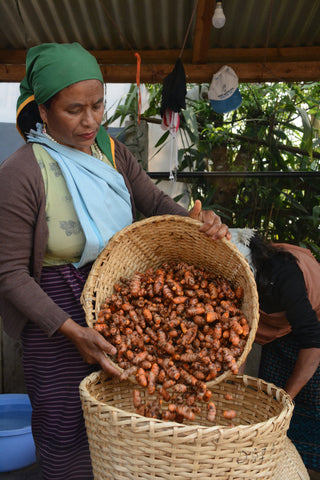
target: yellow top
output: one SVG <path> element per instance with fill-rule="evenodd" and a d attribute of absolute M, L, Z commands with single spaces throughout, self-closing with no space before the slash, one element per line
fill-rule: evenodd
<path fill-rule="evenodd" d="M 85 237 L 75 209 L 64 177 L 58 164 L 40 144 L 34 143 L 33 148 L 34 153 L 41 170 L 44 182 L 46 197 L 46 218 L 48 226 L 49 234 L 46 252 L 44 257 L 43 266 L 47 266 L 62 265 L 68 263 L 75 263 L 80 260 L 85 244 Z M 102 160 L 111 165 L 106 156 L 103 154 Z M 95 150 L 91 149 L 95 157 Z"/>

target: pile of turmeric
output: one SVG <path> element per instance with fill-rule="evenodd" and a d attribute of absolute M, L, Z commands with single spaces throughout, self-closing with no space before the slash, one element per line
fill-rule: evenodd
<path fill-rule="evenodd" d="M 216 408 L 211 399 L 212 392 L 207 389 L 207 382 L 211 381 L 228 369 L 238 374 L 237 360 L 243 352 L 250 329 L 246 318 L 241 310 L 243 291 L 241 287 L 235 288 L 222 276 L 216 276 L 203 268 L 181 262 L 162 263 L 161 268 L 154 269 L 150 268 L 143 272 L 136 272 L 130 279 L 122 278 L 114 287 L 114 292 L 102 305 L 94 328 L 106 337 L 109 342 L 118 349 L 114 360 L 122 369 L 121 379 L 125 380 L 134 376 L 139 385 L 145 388 L 149 395 L 149 401 L 142 401 L 141 390 L 135 389 L 133 400 L 137 413 L 150 417 L 181 422 L 185 419 L 193 421 L 196 415 L 201 412 L 200 402 L 207 402 L 208 420 L 214 421 Z"/>

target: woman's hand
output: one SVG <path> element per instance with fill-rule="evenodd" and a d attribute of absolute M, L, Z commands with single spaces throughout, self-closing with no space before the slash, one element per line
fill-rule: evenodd
<path fill-rule="evenodd" d="M 229 240 L 231 239 L 231 234 L 228 229 L 227 225 L 222 223 L 220 217 L 211 210 L 202 210 L 202 205 L 200 200 L 196 200 L 194 206 L 189 213 L 189 217 L 200 221 L 204 224 L 200 227 L 200 231 L 204 233 L 210 237 L 215 240 L 217 239 L 226 238 Z"/>
<path fill-rule="evenodd" d="M 84 361 L 89 364 L 99 364 L 103 370 L 112 376 L 120 377 L 119 371 L 112 364 L 104 354 L 115 355 L 116 353 L 116 348 L 109 343 L 101 334 L 92 328 L 88 327 L 83 327 L 79 325 L 70 318 L 68 318 L 59 329 L 59 332 L 66 336 L 76 347 L 80 353 Z"/>

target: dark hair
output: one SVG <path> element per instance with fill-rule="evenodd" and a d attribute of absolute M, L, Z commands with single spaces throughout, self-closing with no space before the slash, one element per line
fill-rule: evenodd
<path fill-rule="evenodd" d="M 26 136 L 30 131 L 32 129 L 36 129 L 36 123 L 42 123 L 42 120 L 39 111 L 37 103 L 33 100 L 26 105 L 19 114 L 17 121 L 17 125 L 19 130 L 23 136 L 26 141 Z M 49 109 L 54 96 L 42 104 L 48 109 Z"/>
<path fill-rule="evenodd" d="M 256 277 L 257 287 L 259 292 L 266 292 L 270 287 L 270 276 L 272 268 L 271 260 L 275 257 L 281 257 L 284 261 L 297 263 L 297 259 L 294 255 L 283 248 L 274 244 L 267 240 L 257 233 L 250 239 L 249 247 L 251 251 L 251 256 L 252 262 L 256 270 Z"/>

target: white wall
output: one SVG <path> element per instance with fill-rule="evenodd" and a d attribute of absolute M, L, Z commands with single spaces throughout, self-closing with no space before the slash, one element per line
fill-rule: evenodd
<path fill-rule="evenodd" d="M 15 123 L 16 119 L 16 104 L 19 94 L 19 83 L 7 83 L 3 82 L 5 83 L 0 83 L 0 122 L 5 123 Z M 105 86 L 106 92 L 106 99 L 107 115 L 110 116 L 114 111 L 117 104 L 120 99 L 124 97 L 128 90 L 130 85 L 128 84 L 109 84 Z M 117 126 L 116 124 L 113 126 Z"/>
<path fill-rule="evenodd" d="M 0 122 L 5 123 L 15 123 L 16 119 L 16 102 L 19 95 L 19 83 L 0 83 Z"/>

